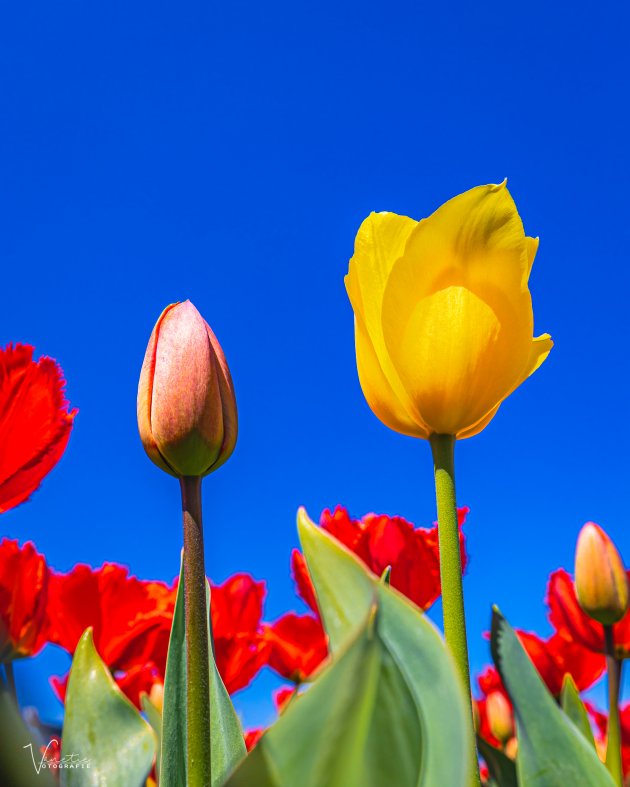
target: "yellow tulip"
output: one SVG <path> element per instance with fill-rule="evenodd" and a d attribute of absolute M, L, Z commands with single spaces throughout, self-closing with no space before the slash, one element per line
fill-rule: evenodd
<path fill-rule="evenodd" d="M 407 435 L 428 439 L 433 434 L 447 434 L 462 438 L 476 435 L 489 423 L 503 400 L 542 364 L 554 344 L 548 334 L 533 338 L 533 312 L 528 280 L 539 241 L 525 235 L 520 217 L 505 182 L 499 185 L 478 186 L 448 201 L 427 219 L 419 221 L 392 213 L 372 213 L 360 227 L 345 283 L 354 312 L 357 365 L 362 390 L 371 409 L 388 427 Z"/>

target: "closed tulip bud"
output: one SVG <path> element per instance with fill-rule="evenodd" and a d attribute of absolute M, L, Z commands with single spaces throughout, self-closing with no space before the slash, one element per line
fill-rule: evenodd
<path fill-rule="evenodd" d="M 486 702 L 486 711 L 488 722 L 492 735 L 502 743 L 506 743 L 514 734 L 514 728 L 512 712 L 510 705 L 503 693 L 499 691 L 493 691 L 488 696 Z"/>
<path fill-rule="evenodd" d="M 161 469 L 177 477 L 204 476 L 215 470 L 228 459 L 234 448 L 237 435 L 237 410 L 230 372 L 221 347 L 209 326 L 191 302 L 187 301 L 168 306 L 157 321 L 148 344 L 139 381 L 137 404 L 138 423 L 141 440 L 148 455 Z"/>
<path fill-rule="evenodd" d="M 595 620 L 605 625 L 611 625 L 622 619 L 626 613 L 629 603 L 629 591 L 627 575 L 620 555 L 613 543 L 604 530 L 594 523 L 590 522 L 583 526 L 578 538 L 575 562 L 575 587 L 578 600 L 585 613 Z"/>

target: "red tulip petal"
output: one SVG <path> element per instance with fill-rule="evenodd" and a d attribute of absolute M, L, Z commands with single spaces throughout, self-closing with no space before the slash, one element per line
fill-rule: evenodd
<path fill-rule="evenodd" d="M 0 511 L 6 511 L 24 501 L 38 488 L 43 478 L 60 459 L 67 445 L 76 411 L 69 411 L 64 392 L 65 382 L 61 369 L 52 358 L 42 357 L 36 363 L 32 359 L 33 348 L 27 345 L 9 345 L 0 352 L 0 447 Z"/>

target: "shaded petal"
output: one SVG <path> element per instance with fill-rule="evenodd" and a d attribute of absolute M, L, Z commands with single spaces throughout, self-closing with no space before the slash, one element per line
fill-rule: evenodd
<path fill-rule="evenodd" d="M 376 416 L 389 428 L 406 435 L 428 439 L 429 433 L 424 427 L 409 416 L 406 406 L 391 386 L 383 371 L 376 354 L 371 340 L 364 327 L 360 315 L 355 315 L 355 343 L 358 375 L 363 393 L 368 404 Z"/>
<path fill-rule="evenodd" d="M 409 394 L 416 403 L 424 421 L 432 433 L 456 434 L 472 427 L 501 402 L 519 381 L 530 354 L 531 334 L 528 326 L 499 311 L 467 287 L 452 285 L 428 295 L 418 301 L 405 313 L 400 302 L 404 291 L 399 288 L 393 271 L 387 292 L 384 313 L 384 329 L 390 353 Z M 392 296 L 388 308 L 387 296 L 391 291 Z"/>

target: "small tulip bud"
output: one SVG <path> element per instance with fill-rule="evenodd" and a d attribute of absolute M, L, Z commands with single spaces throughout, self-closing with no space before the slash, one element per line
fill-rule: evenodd
<path fill-rule="evenodd" d="M 498 691 L 493 691 L 488 696 L 486 702 L 486 713 L 491 733 L 502 743 L 506 743 L 514 734 L 514 729 L 512 711 L 508 701 L 502 692 Z"/>
<path fill-rule="evenodd" d="M 148 344 L 141 372 L 138 389 L 137 412 L 140 436 L 146 452 L 155 464 L 175 477 L 204 476 L 215 470 L 228 459 L 234 448 L 237 435 L 237 412 L 231 376 L 222 350 L 210 327 L 190 301 L 168 305 L 157 321 Z"/>
<path fill-rule="evenodd" d="M 162 714 L 163 709 L 164 693 L 164 684 L 160 682 L 157 682 L 152 685 L 149 696 L 149 699 L 153 706 Z"/>
<path fill-rule="evenodd" d="M 578 601 L 584 612 L 595 620 L 605 625 L 612 625 L 623 618 L 628 608 L 629 600 L 629 591 L 627 575 L 620 555 L 610 538 L 598 525 L 591 522 L 584 525 L 579 534 L 576 551 L 575 566 L 575 585 Z"/>

